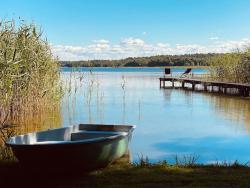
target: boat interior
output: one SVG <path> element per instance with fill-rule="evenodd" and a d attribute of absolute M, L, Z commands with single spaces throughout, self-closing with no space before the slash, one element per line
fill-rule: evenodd
<path fill-rule="evenodd" d="M 78 124 L 80 125 L 75 125 L 68 127 L 56 129 L 53 129 L 45 131 L 30 133 L 13 137 L 8 140 L 7 144 L 12 145 L 25 145 L 58 144 L 63 143 L 82 142 L 86 142 L 107 138 L 113 138 L 119 136 L 124 136 L 128 135 L 130 131 L 134 130 L 134 126 L 118 125 L 103 125 L 95 124 L 97 125 L 89 124 Z"/>

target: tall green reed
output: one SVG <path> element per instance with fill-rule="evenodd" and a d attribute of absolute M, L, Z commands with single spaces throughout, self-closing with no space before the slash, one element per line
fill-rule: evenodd
<path fill-rule="evenodd" d="M 0 128 L 2 131 L 7 128 L 9 123 L 18 122 L 18 119 L 23 119 L 24 117 L 28 119 L 38 115 L 42 112 L 46 112 L 58 110 L 61 98 L 63 93 L 60 80 L 60 66 L 58 60 L 55 59 L 52 54 L 47 39 L 42 37 L 42 31 L 35 26 L 35 24 L 28 24 L 23 21 L 15 22 L 14 20 L 8 21 L 0 21 Z"/>

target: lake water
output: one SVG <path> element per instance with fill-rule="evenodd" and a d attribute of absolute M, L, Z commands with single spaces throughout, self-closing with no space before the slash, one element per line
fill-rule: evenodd
<path fill-rule="evenodd" d="M 158 77 L 163 76 L 164 69 L 158 68 L 85 68 L 74 70 L 73 74 L 71 68 L 62 68 L 62 73 L 63 80 L 69 91 L 64 98 L 62 106 L 63 127 L 76 123 L 95 123 L 118 124 L 135 124 L 137 127 L 134 132 L 132 142 L 130 146 L 131 156 L 134 161 L 138 160 L 138 156 L 147 156 L 151 161 L 166 160 L 173 162 L 175 155 L 180 157 L 192 155 L 198 157 L 198 162 L 202 163 L 206 163 L 226 161 L 231 162 L 237 160 L 243 163 L 250 161 L 250 100 L 234 97 L 176 89 L 160 89 Z M 201 73 L 206 72 L 206 70 L 200 69 L 195 69 L 194 72 Z M 184 69 L 175 69 L 174 73 L 184 72 Z"/>

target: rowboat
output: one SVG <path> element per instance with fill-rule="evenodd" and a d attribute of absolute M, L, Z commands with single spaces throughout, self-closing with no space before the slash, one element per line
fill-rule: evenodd
<path fill-rule="evenodd" d="M 128 150 L 128 145 L 131 139 L 133 130 L 135 129 L 135 125 L 115 125 L 93 124 L 80 124 L 67 127 L 25 134 L 12 137 L 7 141 L 7 145 L 11 147 L 14 154 L 20 163 L 33 166 L 34 165 L 41 167 L 66 167 L 64 168 L 73 167 L 80 167 L 86 169 L 94 169 L 107 166 L 109 164 L 125 155 Z"/>

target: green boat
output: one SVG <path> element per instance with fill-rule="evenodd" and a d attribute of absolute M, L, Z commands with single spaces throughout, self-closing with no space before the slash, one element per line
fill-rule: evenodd
<path fill-rule="evenodd" d="M 12 137 L 7 141 L 7 145 L 11 147 L 16 157 L 22 165 L 41 167 L 79 168 L 89 170 L 95 169 L 107 166 L 109 164 L 125 155 L 128 150 L 128 145 L 131 139 L 133 130 L 136 128 L 132 125 L 114 125 L 92 124 L 80 124 L 68 127 L 38 132 L 30 133 L 23 135 Z"/>

